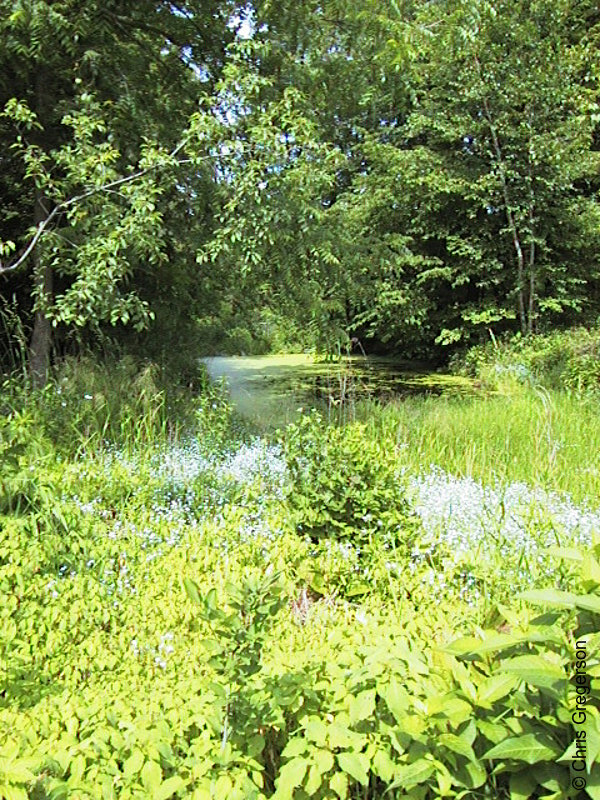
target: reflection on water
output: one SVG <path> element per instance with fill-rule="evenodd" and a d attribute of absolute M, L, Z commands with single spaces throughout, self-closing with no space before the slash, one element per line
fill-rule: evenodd
<path fill-rule="evenodd" d="M 327 409 L 351 408 L 356 401 L 367 398 L 385 400 L 408 394 L 439 394 L 443 392 L 471 392 L 472 382 L 464 378 L 428 371 L 407 370 L 407 365 L 391 359 L 354 356 L 334 361 L 317 361 L 311 355 L 294 354 L 256 357 L 215 357 L 203 359 L 212 379 L 225 379 L 233 401 L 240 412 L 266 424 L 270 421 L 285 422 L 294 417 L 299 407 L 315 406 Z"/>

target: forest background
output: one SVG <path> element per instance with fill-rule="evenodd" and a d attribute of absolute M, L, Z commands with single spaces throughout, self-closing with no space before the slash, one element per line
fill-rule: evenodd
<path fill-rule="evenodd" d="M 417 0 L 307 0 L 303 2 L 152 2 L 19 0 L 0 3 L 0 290 L 4 309 L 0 356 L 9 367 L 25 355 L 35 382 L 44 384 L 52 356 L 89 349 L 105 353 L 128 351 L 156 360 L 178 353 L 182 371 L 185 359 L 212 352 L 251 353 L 304 348 L 331 351 L 357 336 L 368 350 L 442 362 L 454 350 L 506 332 L 523 334 L 596 321 L 600 300 L 600 106 L 600 14 L 593 0 L 520 0 L 425 2 Z"/>

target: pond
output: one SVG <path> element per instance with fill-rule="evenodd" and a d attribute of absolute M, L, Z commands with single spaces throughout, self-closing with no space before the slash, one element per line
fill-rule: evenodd
<path fill-rule="evenodd" d="M 404 363 L 389 358 L 352 356 L 332 361 L 326 361 L 307 354 L 288 354 L 284 355 L 212 357 L 203 359 L 212 380 L 225 379 L 232 401 L 240 413 L 264 425 L 284 424 L 294 418 L 302 407 L 318 407 L 329 413 L 339 413 L 345 409 L 351 409 L 356 400 L 369 399 L 387 400 L 409 394 L 440 394 L 444 392 L 471 392 L 474 386 L 469 379 L 422 369 L 411 369 Z"/>

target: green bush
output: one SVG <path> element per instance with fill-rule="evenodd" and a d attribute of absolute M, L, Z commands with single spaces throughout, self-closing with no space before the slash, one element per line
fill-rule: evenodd
<path fill-rule="evenodd" d="M 503 341 L 493 340 L 484 345 L 477 345 L 453 361 L 453 367 L 459 371 L 484 380 L 485 384 L 495 387 L 511 380 L 517 383 L 536 383 L 547 388 L 564 389 L 577 393 L 600 391 L 600 329 L 577 328 L 566 331 L 558 331 L 526 337 L 517 336 Z"/>
<path fill-rule="evenodd" d="M 357 544 L 367 542 L 374 536 L 396 543 L 407 540 L 414 535 L 415 524 L 409 512 L 403 478 L 393 464 L 393 460 L 379 441 L 368 436 L 364 425 L 356 423 L 343 427 L 325 425 L 319 413 L 312 413 L 286 428 L 282 443 L 290 475 L 289 503 L 299 532 L 316 541 L 323 539 L 348 539 Z"/>

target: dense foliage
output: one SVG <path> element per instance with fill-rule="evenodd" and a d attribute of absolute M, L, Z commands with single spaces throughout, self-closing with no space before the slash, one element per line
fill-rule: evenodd
<path fill-rule="evenodd" d="M 471 518 L 473 498 L 454 502 L 455 515 L 438 525 L 423 510 L 429 479 L 409 469 L 398 430 L 371 407 L 369 423 L 329 429 L 313 414 L 279 435 L 284 446 L 258 439 L 236 419 L 221 391 L 206 389 L 195 399 L 163 391 L 159 371 L 127 361 L 109 373 L 87 363 L 70 364 L 42 393 L 25 392 L 17 382 L 4 385 L 0 444 L 4 468 L 0 484 L 0 645 L 3 667 L 0 697 L 0 796 L 9 800 L 35 798 L 299 798 L 568 798 L 573 775 L 585 777 L 588 797 L 598 798 L 600 555 L 583 520 L 598 530 L 598 518 L 562 499 L 566 514 L 538 493 L 530 507 L 504 493 L 501 515 L 489 515 L 481 531 Z M 580 773 L 569 770 L 576 746 L 572 718 L 580 683 L 573 678 L 581 658 L 585 661 L 585 719 L 586 747 Z M 370 519 L 354 489 L 360 483 L 375 512 Z M 174 403 L 184 411 L 185 428 L 173 429 Z M 434 507 L 440 500 L 440 473 L 432 473 Z M 564 548 L 547 547 L 559 535 Z"/>
<path fill-rule="evenodd" d="M 488 329 L 529 331 L 594 319 L 598 312 L 598 25 L 597 5 L 589 0 L 468 1 L 445 3 L 331 0 L 304 4 L 202 0 L 138 3 L 134 6 L 4 1 L 0 6 L 0 138 L 2 142 L 0 292 L 14 307 L 29 347 L 31 375 L 40 384 L 45 380 L 51 348 L 72 351 L 78 343 L 133 348 L 159 359 L 181 344 L 198 349 L 255 352 L 296 346 L 330 349 L 356 335 L 404 355 L 440 356 L 448 346 L 473 342 Z M 3 334 L 14 354 L 15 337 L 7 327 Z"/>
<path fill-rule="evenodd" d="M 0 0 L 0 752 L 0 800 L 170 800 L 373 800 L 384 797 L 418 800 L 570 800 L 578 790 L 600 799 L 600 462 L 598 314 L 600 13 L 593 0 L 282 0 L 136 0 Z M 368 341 L 395 354 L 432 360 L 476 343 L 454 362 L 467 376 L 453 382 L 464 394 L 359 403 L 346 361 L 321 388 L 330 416 L 296 411 L 294 423 L 262 435 L 235 414 L 222 387 L 211 385 L 197 363 L 201 353 L 309 349 L 339 355 Z M 343 390 L 335 405 L 331 388 L 337 380 Z"/>

